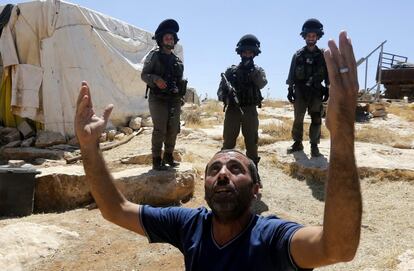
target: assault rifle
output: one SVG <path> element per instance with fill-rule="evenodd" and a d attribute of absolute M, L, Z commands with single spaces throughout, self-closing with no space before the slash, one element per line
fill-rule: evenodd
<path fill-rule="evenodd" d="M 236 105 L 239 109 L 242 114 L 244 114 L 244 113 L 240 105 L 239 99 L 238 99 L 236 91 L 229 81 L 228 80 L 225 74 L 226 73 L 221 73 L 221 76 L 228 90 L 227 101 L 224 106 L 223 111 L 225 111 L 227 106 L 229 102 L 229 98 L 232 98 Z"/>

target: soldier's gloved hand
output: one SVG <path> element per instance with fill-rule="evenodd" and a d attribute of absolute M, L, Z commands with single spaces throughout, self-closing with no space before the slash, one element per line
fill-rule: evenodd
<path fill-rule="evenodd" d="M 296 98 L 293 86 L 289 86 L 288 90 L 288 94 L 287 97 L 290 103 L 294 103 L 295 102 L 295 98 Z"/>
<path fill-rule="evenodd" d="M 329 98 L 329 89 L 330 88 L 326 87 L 325 86 L 324 91 L 322 98 L 322 102 L 326 102 Z"/>

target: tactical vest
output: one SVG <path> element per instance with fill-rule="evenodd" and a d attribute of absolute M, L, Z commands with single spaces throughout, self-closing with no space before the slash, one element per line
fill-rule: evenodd
<path fill-rule="evenodd" d="M 240 106 L 257 105 L 260 107 L 263 99 L 260 89 L 256 87 L 252 80 L 251 80 L 249 75 L 250 71 L 248 70 L 242 69 L 235 65 L 232 65 L 225 73 L 228 80 L 232 85 L 235 88 L 238 100 L 239 100 Z M 224 102 L 227 98 L 227 88 L 223 92 Z"/>
<path fill-rule="evenodd" d="M 303 48 L 296 53 L 295 72 L 295 82 L 305 84 L 309 86 L 315 86 L 320 85 L 322 81 L 326 78 L 327 74 L 326 66 L 322 51 L 318 48 L 311 52 L 306 49 L 307 48 Z"/>
<path fill-rule="evenodd" d="M 187 81 L 182 79 L 184 67 L 182 61 L 175 54 L 167 55 L 162 55 L 158 49 L 151 52 L 151 61 L 154 68 L 153 73 L 158 75 L 167 83 L 167 88 L 163 89 L 156 87 L 149 87 L 152 94 L 159 96 L 184 96 L 186 92 L 187 85 Z"/>

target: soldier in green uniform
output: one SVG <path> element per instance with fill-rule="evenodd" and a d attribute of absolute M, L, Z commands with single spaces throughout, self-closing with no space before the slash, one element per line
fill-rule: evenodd
<path fill-rule="evenodd" d="M 157 41 L 158 48 L 150 52 L 146 58 L 141 75 L 142 80 L 147 83 L 147 87 L 150 91 L 148 100 L 150 113 L 154 124 L 152 136 L 152 161 L 154 170 L 164 170 L 168 169 L 167 165 L 174 167 L 179 164 L 173 160 L 173 152 L 175 147 L 177 135 L 180 130 L 180 118 L 182 97 L 186 94 L 186 82 L 183 78 L 183 73 L 184 67 L 182 61 L 173 52 L 174 46 L 179 40 L 177 34 L 179 27 L 178 23 L 172 19 L 167 19 L 160 23 L 153 38 Z M 164 153 L 163 158 L 161 158 L 163 143 L 164 145 Z"/>
<path fill-rule="evenodd" d="M 261 53 L 259 40 L 253 34 L 247 34 L 242 37 L 237 44 L 236 51 L 241 57 L 241 62 L 237 65 L 233 65 L 226 70 L 219 85 L 218 94 L 218 100 L 224 102 L 225 110 L 225 115 L 223 135 L 224 140 L 222 149 L 232 149 L 236 146 L 236 141 L 241 129 L 243 134 L 246 148 L 246 156 L 250 158 L 257 166 L 260 159 L 258 155 L 258 131 L 259 121 L 256 106 L 261 107 L 261 102 L 263 98 L 261 94 L 261 90 L 267 83 L 266 75 L 262 68 L 254 64 L 254 58 Z"/>
<path fill-rule="evenodd" d="M 300 35 L 306 40 L 306 46 L 297 51 L 293 56 L 289 72 L 288 78 L 286 83 L 289 85 L 287 98 L 294 106 L 294 121 L 292 131 L 292 137 L 295 143 L 288 149 L 288 153 L 291 153 L 303 150 L 303 122 L 306 110 L 311 117 L 311 123 L 309 131 L 309 135 L 311 146 L 311 157 L 317 157 L 321 155 L 318 146 L 320 139 L 321 127 L 322 103 L 327 101 L 329 97 L 329 81 L 327 69 L 322 50 L 316 46 L 317 41 L 323 36 L 323 25 L 316 19 L 309 19 L 304 23 Z M 321 84 L 324 80 L 324 86 Z"/>

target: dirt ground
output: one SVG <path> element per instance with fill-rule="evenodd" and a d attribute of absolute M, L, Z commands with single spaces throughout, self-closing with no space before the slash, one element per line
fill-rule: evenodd
<path fill-rule="evenodd" d="M 53 225 L 78 234 L 79 238 L 73 238 L 49 256 L 25 263 L 22 270 L 146 270 L 150 271 L 169 270 L 184 270 L 183 257 L 176 248 L 165 244 L 149 244 L 145 238 L 106 222 L 97 209 L 82 208 L 61 213 L 37 214 L 22 218 L 0 220 L 0 227 L 20 222 L 29 222 L 44 225 Z M 414 183 L 403 179 L 396 181 L 366 178 L 361 180 L 364 208 L 361 242 L 356 258 L 351 262 L 318 269 L 319 270 L 396 270 L 398 263 L 397 256 L 410 249 L 414 250 Z M 308 225 L 317 225 L 322 223 L 324 202 L 324 183 L 297 179 L 285 174 L 272 163 L 272 155 L 259 149 L 262 159 L 259 169 L 264 186 L 260 199 L 254 205 L 254 210 L 263 215 L 273 214 Z M 192 163 L 201 172 L 209 158 L 220 148 L 221 142 L 204 134 L 200 128 L 190 132 L 185 128 L 178 140 L 177 147 L 185 150 L 184 159 Z M 119 159 L 130 155 L 149 151 L 150 131 L 146 131 L 128 143 L 104 153 L 112 171 L 120 168 Z M 182 206 L 193 207 L 205 205 L 202 178 L 196 184 L 194 198 Z"/>

